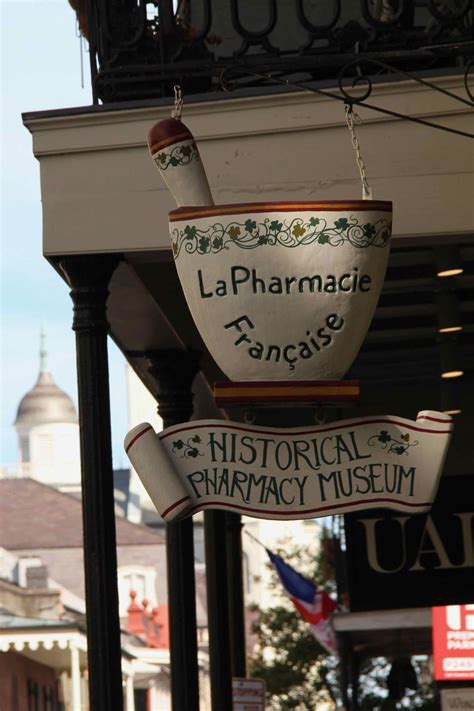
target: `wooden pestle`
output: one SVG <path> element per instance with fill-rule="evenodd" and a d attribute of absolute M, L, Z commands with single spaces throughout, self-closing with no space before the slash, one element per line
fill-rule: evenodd
<path fill-rule="evenodd" d="M 150 153 L 168 188 L 179 207 L 184 206 L 213 205 L 214 203 L 207 178 L 194 137 L 188 128 L 178 118 L 167 118 L 159 121 L 153 126 L 148 135 L 148 145 Z"/>

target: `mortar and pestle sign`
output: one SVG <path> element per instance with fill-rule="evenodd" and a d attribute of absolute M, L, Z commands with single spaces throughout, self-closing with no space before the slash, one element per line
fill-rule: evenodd
<path fill-rule="evenodd" d="M 147 139 L 151 155 L 179 207 L 169 214 L 171 246 L 180 281 L 193 318 L 209 351 L 224 373 L 233 381 L 297 381 L 341 379 L 349 369 L 359 350 L 371 322 L 384 280 L 390 246 L 392 202 L 374 200 L 286 201 L 215 205 L 195 140 L 189 130 L 178 118 L 160 120 L 151 130 Z"/>
<path fill-rule="evenodd" d="M 253 390 L 268 385 L 276 391 L 309 387 L 308 381 L 322 381 L 325 388 L 334 379 L 342 378 L 355 358 L 373 316 L 386 270 L 391 232 L 391 203 L 372 199 L 313 202 L 288 201 L 214 205 L 195 139 L 178 117 L 156 123 L 149 135 L 149 149 L 179 208 L 170 212 L 170 236 L 177 270 L 191 313 L 212 356 L 239 390 Z M 428 511 L 435 496 L 451 434 L 452 419 L 443 413 L 422 410 L 414 421 L 391 415 L 360 418 L 305 428 L 271 428 L 218 420 L 202 420 L 176 425 L 157 434 L 149 423 L 138 424 L 125 437 L 125 450 L 161 516 L 169 522 L 211 507 L 278 520 L 302 519 L 380 507 L 409 512 Z M 369 192 L 361 169 L 365 197 Z"/>

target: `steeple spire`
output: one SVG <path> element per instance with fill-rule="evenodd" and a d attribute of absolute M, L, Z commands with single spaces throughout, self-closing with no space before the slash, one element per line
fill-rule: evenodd
<path fill-rule="evenodd" d="M 45 347 L 46 335 L 43 327 L 41 327 L 40 336 L 40 373 L 47 372 L 47 358 L 48 354 Z"/>

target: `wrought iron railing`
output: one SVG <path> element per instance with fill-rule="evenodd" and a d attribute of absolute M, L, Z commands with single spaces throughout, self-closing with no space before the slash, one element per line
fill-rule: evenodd
<path fill-rule="evenodd" d="M 351 64 L 362 56 L 388 62 L 393 66 L 412 71 L 466 66 L 474 53 L 471 0 L 74 0 L 85 4 L 80 27 L 89 40 L 94 98 L 105 103 L 170 96 L 174 84 L 179 82 L 187 94 L 218 90 L 222 71 L 232 66 L 234 77 L 240 86 L 255 86 L 269 82 L 247 72 L 266 73 L 315 81 L 337 78 L 343 68 L 351 66 L 354 73 L 362 68 Z"/>

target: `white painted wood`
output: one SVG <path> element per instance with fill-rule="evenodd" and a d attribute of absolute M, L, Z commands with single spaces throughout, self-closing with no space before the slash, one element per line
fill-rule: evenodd
<path fill-rule="evenodd" d="M 146 142 L 148 130 L 158 119 L 169 115 L 169 107 L 149 107 L 142 109 L 97 112 L 78 115 L 35 118 L 30 116 L 26 122 L 33 135 L 33 150 L 40 161 L 44 223 L 44 252 L 48 254 L 169 249 L 167 214 L 175 205 L 149 158 Z M 301 92 L 275 95 L 186 104 L 183 119 L 195 135 L 216 203 L 284 199 L 343 199 L 360 197 L 360 184 L 341 103 Z M 463 234 L 474 232 L 473 186 L 474 160 L 472 141 L 360 109 L 364 124 L 357 130 L 370 181 L 377 199 L 393 199 L 395 207 L 394 237 Z M 468 107 L 409 81 L 376 86 L 373 102 L 393 110 L 438 121 L 463 130 L 472 130 L 472 114 Z M 437 77 L 437 84 L 463 95 L 461 77 Z"/>
<path fill-rule="evenodd" d="M 435 496 L 452 429 L 452 418 L 439 412 L 420 411 L 415 422 L 394 416 L 361 418 L 340 421 L 332 428 L 325 425 L 318 427 L 277 429 L 259 426 L 257 430 L 239 423 L 205 420 L 170 427 L 157 435 L 147 422 L 137 426 L 125 436 L 125 450 L 157 509 L 165 521 L 210 508 L 219 508 L 264 518 L 288 520 L 310 518 L 378 507 L 411 512 L 429 510 Z M 402 467 L 393 459 L 401 454 L 407 455 Z M 335 460 L 342 469 L 334 470 Z"/>
<path fill-rule="evenodd" d="M 194 138 L 171 144 L 165 148 L 158 150 L 151 156 L 163 180 L 178 206 L 189 205 L 208 205 L 213 203 L 205 171 Z"/>
<path fill-rule="evenodd" d="M 126 692 L 125 696 L 126 706 L 126 711 L 135 711 L 134 688 L 134 681 L 133 676 L 129 675 L 126 678 Z"/>
<path fill-rule="evenodd" d="M 341 613 L 335 613 L 333 617 L 333 623 L 334 627 L 337 632 L 348 632 L 370 630 L 405 629 L 414 628 L 431 628 L 431 608 L 414 608 L 412 609 L 390 610 L 363 612 Z"/>
<path fill-rule="evenodd" d="M 71 665 L 71 699 L 72 707 L 71 711 L 81 711 L 81 683 L 80 666 L 79 651 L 75 645 L 71 643 L 70 647 Z"/>
<path fill-rule="evenodd" d="M 203 217 L 192 210 L 180 220 L 170 222 L 170 233 L 176 266 L 191 314 L 212 356 L 226 375 L 233 381 L 272 380 L 329 380 L 342 378 L 352 364 L 371 322 L 383 283 L 388 259 L 392 219 L 390 210 L 382 204 L 357 201 L 344 207 L 316 204 L 309 206 L 288 205 L 286 209 L 270 203 L 263 208 L 249 202 L 244 212 L 220 213 L 217 206 L 213 214 Z"/>

